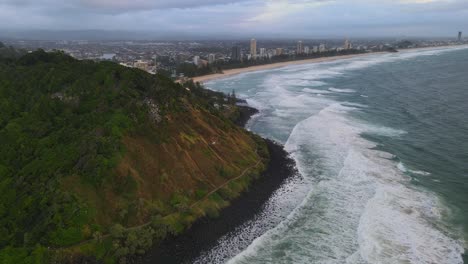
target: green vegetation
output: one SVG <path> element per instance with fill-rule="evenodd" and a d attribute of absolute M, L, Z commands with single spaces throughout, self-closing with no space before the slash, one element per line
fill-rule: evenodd
<path fill-rule="evenodd" d="M 20 57 L 25 54 L 26 54 L 26 51 L 24 50 L 18 50 L 10 46 L 6 46 L 4 43 L 0 42 L 0 58 L 4 59 L 2 60 L 11 59 L 15 59 Z"/>
<path fill-rule="evenodd" d="M 199 84 L 189 83 L 180 85 L 161 75 L 155 76 L 136 69 L 129 69 L 110 62 L 78 61 L 60 52 L 48 53 L 41 50 L 23 56 L 0 53 L 0 169 L 0 263 L 24 263 L 73 262 L 82 257 L 91 257 L 106 263 L 114 263 L 131 255 L 142 254 L 169 233 L 178 234 L 190 226 L 196 219 L 206 216 L 214 217 L 221 208 L 247 188 L 250 181 L 261 173 L 268 159 L 265 144 L 261 139 L 235 126 L 230 119 L 230 113 L 236 106 L 222 94 L 203 89 Z M 235 180 L 208 197 L 206 196 L 217 187 L 239 175 L 246 170 L 246 176 Z M 0 51 L 10 49 L 1 44 Z"/>

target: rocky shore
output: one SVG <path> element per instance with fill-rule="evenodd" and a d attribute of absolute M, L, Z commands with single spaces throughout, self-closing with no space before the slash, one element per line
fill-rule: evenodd
<path fill-rule="evenodd" d="M 239 126 L 244 127 L 253 115 L 257 114 L 259 111 L 256 109 L 249 106 L 244 105 L 240 105 L 239 107 L 238 105 L 239 111 L 239 116 L 235 122 L 234 123 Z"/>
<path fill-rule="evenodd" d="M 295 167 L 295 162 L 289 156 L 282 146 L 270 140 L 266 140 L 270 154 L 270 161 L 266 170 L 260 178 L 254 181 L 249 189 L 238 198 L 232 201 L 230 206 L 222 210 L 217 218 L 213 219 L 204 218 L 199 220 L 188 230 L 182 235 L 169 237 L 142 258 L 135 262 L 142 264 L 152 264 L 191 263 L 205 251 L 209 250 L 215 246 L 220 238 L 233 231 L 244 223 L 254 218 L 259 212 L 275 191 L 279 189 L 285 182 L 289 178 L 297 175 L 297 171 Z M 241 126 L 245 126 L 252 115 L 258 113 L 258 110 L 247 106 L 241 106 L 240 109 L 241 114 L 236 123 Z"/>

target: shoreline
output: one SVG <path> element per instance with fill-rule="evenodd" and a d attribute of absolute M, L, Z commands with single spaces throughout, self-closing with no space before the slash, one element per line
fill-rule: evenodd
<path fill-rule="evenodd" d="M 289 179 L 298 175 L 295 162 L 286 151 L 283 146 L 269 139 L 265 139 L 270 155 L 270 160 L 266 169 L 259 178 L 253 181 L 248 189 L 242 193 L 239 197 L 231 201 L 229 206 L 221 210 L 218 217 L 213 219 L 207 217 L 198 220 L 187 230 L 177 236 L 170 236 L 157 245 L 144 256 L 135 260 L 130 263 L 153 264 L 192 263 L 205 252 L 216 246 L 219 239 L 235 230 L 248 221 L 253 219 L 259 213 L 261 213 L 263 207 L 273 194 L 277 190 Z M 248 106 L 240 106 L 241 115 L 237 124 L 243 127 L 258 110 Z"/>
<path fill-rule="evenodd" d="M 314 63 L 330 62 L 347 59 L 372 55 L 387 54 L 392 54 L 389 52 L 382 51 L 378 52 L 373 52 L 354 54 L 346 55 L 342 55 L 327 57 L 311 58 L 309 59 L 297 60 L 267 64 L 226 70 L 222 73 L 217 73 L 193 77 L 191 80 L 202 83 L 218 79 L 226 78 L 240 74 L 258 71 L 275 69 L 293 65 L 311 64 Z M 402 52 L 422 50 L 435 49 L 441 48 L 462 47 L 468 45 L 447 45 L 445 46 L 423 47 L 403 49 L 399 49 L 398 52 Z"/>
<path fill-rule="evenodd" d="M 239 110 L 239 114 L 238 118 L 234 122 L 236 125 L 241 127 L 244 128 L 250 120 L 252 116 L 257 115 L 255 114 L 259 113 L 259 110 L 250 106 L 246 105 L 238 105 Z"/>
<path fill-rule="evenodd" d="M 326 57 L 313 58 L 300 60 L 296 60 L 259 65 L 251 66 L 243 68 L 229 69 L 222 72 L 224 73 L 217 73 L 199 76 L 191 78 L 194 82 L 198 82 L 202 83 L 204 82 L 222 78 L 226 78 L 232 76 L 243 73 L 265 70 L 275 69 L 292 65 L 298 65 L 314 63 L 330 62 L 339 60 L 348 59 L 376 54 L 388 53 L 386 52 L 372 52 L 368 53 L 363 53 L 346 55 L 342 55 Z"/>
<path fill-rule="evenodd" d="M 295 163 L 289 156 L 282 146 L 265 138 L 271 158 L 266 170 L 258 180 L 253 181 L 247 191 L 243 192 L 239 198 L 232 200 L 229 206 L 221 210 L 218 218 L 212 219 L 204 218 L 195 222 L 192 227 L 176 237 L 172 236 L 163 241 L 145 256 L 137 259 L 137 263 L 143 264 L 172 263 L 192 263 L 205 252 L 211 250 L 218 242 L 220 238 L 234 231 L 244 223 L 254 218 L 257 214 L 262 212 L 262 208 L 275 191 L 281 187 L 287 180 L 298 174 L 295 168 Z M 243 127 L 257 111 L 256 109 L 248 106 L 241 106 L 241 115 L 236 124 Z M 434 48 L 445 48 L 443 47 L 432 47 L 430 48 L 418 48 L 418 50 L 422 50 Z M 407 49 L 403 51 L 410 51 L 416 49 Z M 228 77 L 221 73 L 222 78 Z M 283 171 L 278 173 L 279 170 Z"/>

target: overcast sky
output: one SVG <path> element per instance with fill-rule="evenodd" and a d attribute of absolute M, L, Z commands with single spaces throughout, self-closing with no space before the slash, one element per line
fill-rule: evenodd
<path fill-rule="evenodd" d="M 0 30 L 29 30 L 33 29 L 60 30 L 117 30 L 191 33 L 205 36 L 212 35 L 253 36 L 292 37 L 301 36 L 305 38 L 324 37 L 393 36 L 453 36 L 459 30 L 468 31 L 468 0 L 0 0 Z"/>

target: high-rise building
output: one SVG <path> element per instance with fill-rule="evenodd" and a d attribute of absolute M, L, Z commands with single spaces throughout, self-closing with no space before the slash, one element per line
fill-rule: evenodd
<path fill-rule="evenodd" d="M 326 45 L 324 44 L 320 44 L 319 48 L 319 52 L 325 52 L 326 50 Z"/>
<path fill-rule="evenodd" d="M 232 50 L 231 59 L 235 61 L 241 61 L 242 56 L 241 53 L 241 48 L 239 46 L 236 46 L 232 47 Z"/>
<path fill-rule="evenodd" d="M 310 53 L 310 49 L 309 46 L 305 46 L 304 49 L 304 54 L 308 55 Z"/>
<path fill-rule="evenodd" d="M 211 64 L 215 62 L 215 54 L 209 54 L 208 59 L 208 63 Z"/>
<path fill-rule="evenodd" d="M 281 48 L 276 48 L 276 56 L 282 55 L 283 53 L 283 49 Z"/>
<path fill-rule="evenodd" d="M 303 54 L 304 52 L 303 43 L 302 41 L 298 41 L 297 46 L 296 54 Z"/>
<path fill-rule="evenodd" d="M 460 32 L 462 31 L 458 32 L 458 41 L 461 42 L 462 40 L 462 32 Z"/>
<path fill-rule="evenodd" d="M 351 49 L 352 47 L 351 42 L 347 39 L 346 38 L 344 45 L 344 49 L 347 50 Z"/>
<path fill-rule="evenodd" d="M 317 46 L 313 46 L 313 52 L 316 53 L 319 51 L 319 47 Z"/>
<path fill-rule="evenodd" d="M 260 57 L 262 58 L 266 57 L 266 49 L 264 48 L 260 48 Z"/>
<path fill-rule="evenodd" d="M 255 60 L 257 56 L 257 41 L 255 39 L 251 39 L 250 44 L 250 50 L 251 58 Z"/>
<path fill-rule="evenodd" d="M 197 67 L 199 65 L 200 61 L 200 57 L 198 56 L 194 56 L 193 61 L 193 65 L 194 63 Z"/>

